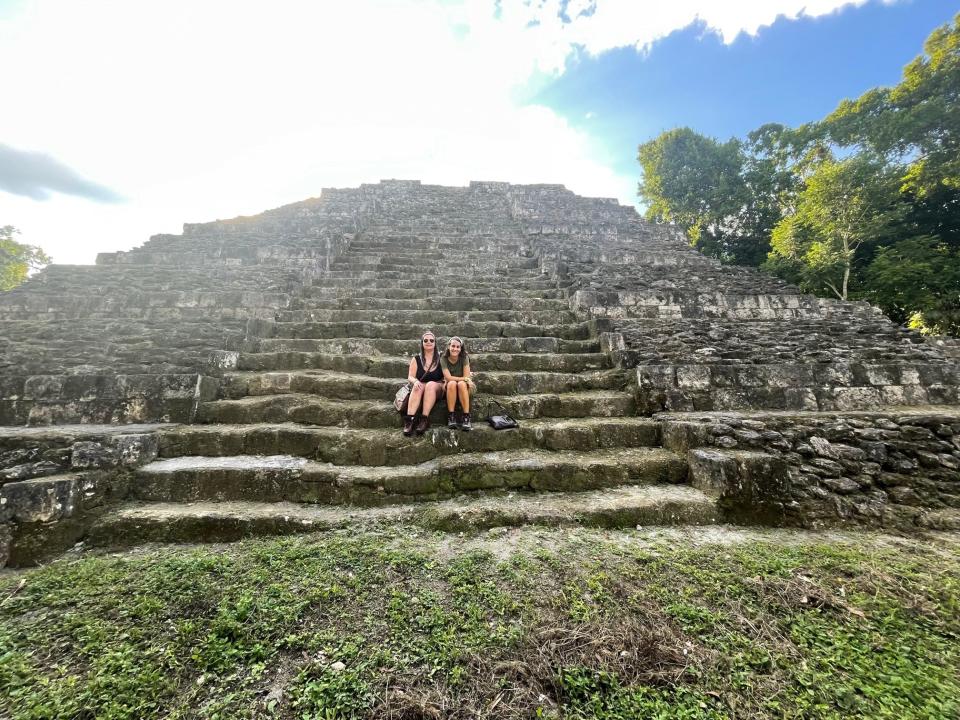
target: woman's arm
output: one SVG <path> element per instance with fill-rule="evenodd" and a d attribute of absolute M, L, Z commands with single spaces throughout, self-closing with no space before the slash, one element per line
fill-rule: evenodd
<path fill-rule="evenodd" d="M 447 368 L 443 368 L 443 373 L 446 381 L 461 381 L 472 382 L 469 364 L 465 364 L 463 370 L 463 376 L 452 376 Z"/>
<path fill-rule="evenodd" d="M 417 365 L 416 358 L 412 358 L 409 365 L 408 370 L 408 381 L 416 388 L 421 384 L 416 375 L 417 369 Z"/>

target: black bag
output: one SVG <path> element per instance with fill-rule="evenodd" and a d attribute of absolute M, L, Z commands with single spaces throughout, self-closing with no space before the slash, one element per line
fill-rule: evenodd
<path fill-rule="evenodd" d="M 519 428 L 519 423 L 506 412 L 507 409 L 501 404 L 495 401 L 491 401 L 490 405 L 495 406 L 501 410 L 501 413 L 492 415 L 488 414 L 487 421 L 495 430 L 509 429 L 514 428 Z"/>

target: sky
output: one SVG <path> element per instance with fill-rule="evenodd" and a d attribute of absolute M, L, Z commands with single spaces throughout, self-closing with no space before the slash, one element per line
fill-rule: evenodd
<path fill-rule="evenodd" d="M 795 125 L 822 117 L 843 100 L 878 85 L 896 84 L 905 64 L 921 52 L 925 36 L 960 12 L 960 0 L 670 0 L 320 0 L 311 2 L 224 0 L 0 0 L 0 224 L 18 227 L 21 241 L 40 246 L 59 263 L 92 263 L 96 254 L 139 246 L 154 233 L 179 233 L 183 223 L 234 217 L 319 195 L 323 187 L 351 187 L 385 178 L 419 179 L 426 183 L 465 185 L 471 180 L 562 183 L 580 195 L 612 197 L 634 205 L 639 174 L 635 147 L 666 129 L 684 125 L 722 140 L 772 121 Z"/>

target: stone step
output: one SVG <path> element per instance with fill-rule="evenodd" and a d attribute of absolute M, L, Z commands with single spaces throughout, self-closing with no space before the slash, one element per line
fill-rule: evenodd
<path fill-rule="evenodd" d="M 396 252 L 420 252 L 435 253 L 456 252 L 496 253 L 510 257 L 521 256 L 529 251 L 529 247 L 520 242 L 504 240 L 467 238 L 410 238 L 403 240 L 399 239 L 357 239 L 352 241 L 347 252 L 361 254 L 386 254 Z"/>
<path fill-rule="evenodd" d="M 441 298 L 446 295 L 458 295 L 500 291 L 506 291 L 505 294 L 515 293 L 533 293 L 533 297 L 541 297 L 536 291 L 556 289 L 556 282 L 541 275 L 519 279 L 494 280 L 466 279 L 458 281 L 453 277 L 442 277 L 435 281 L 432 276 L 398 278 L 343 276 L 332 276 L 324 275 L 313 280 L 311 291 L 320 288 L 349 288 L 351 292 L 357 289 L 415 289 L 423 293 L 423 297 Z"/>
<path fill-rule="evenodd" d="M 360 338 L 418 340 L 427 329 L 432 330 L 438 337 L 447 338 L 455 335 L 463 338 L 534 337 L 548 337 L 570 340 L 587 340 L 591 334 L 591 325 L 587 322 L 553 325 L 540 325 L 499 321 L 443 323 L 424 323 L 414 324 L 385 322 L 346 321 L 342 322 L 281 322 L 274 326 L 273 337 L 313 339 Z"/>
<path fill-rule="evenodd" d="M 111 320 L 84 317 L 70 319 L 46 318 L 42 320 L 5 320 L 0 323 L 0 337 L 12 342 L 26 344 L 41 343 L 40 352 L 62 348 L 82 353 L 95 346 L 112 346 L 118 354 L 145 357 L 142 349 L 153 347 L 169 350 L 178 347 L 208 349 L 224 345 L 222 338 L 242 336 L 247 323 L 242 317 L 229 320 L 222 318 L 217 322 L 207 321 L 173 321 L 162 323 L 130 318 Z"/>
<path fill-rule="evenodd" d="M 205 252 L 152 252 L 140 250 L 113 254 L 102 253 L 98 257 L 98 265 L 120 267 L 189 267 L 222 265 L 229 266 L 280 265 L 322 265 L 326 259 L 326 252 L 322 249 L 297 249 L 294 254 L 263 253 L 245 252 L 241 249 L 236 250 L 219 248 L 211 248 Z"/>
<path fill-rule="evenodd" d="M 530 493 L 512 492 L 495 495 L 457 497 L 449 500 L 408 504 L 376 508 L 333 507 L 291 503 L 226 502 L 222 503 L 130 503 L 98 519 L 85 541 L 88 546 L 113 547 L 152 543 L 230 542 L 253 536 L 283 535 L 353 527 L 363 523 L 406 522 L 437 530 L 460 532 L 498 527 L 543 526 L 581 526 L 611 528 L 632 528 L 639 526 L 708 525 L 723 519 L 714 501 L 696 489 L 681 485 L 631 486 L 575 493 Z"/>
<path fill-rule="evenodd" d="M 126 319 L 157 322 L 209 322 L 239 320 L 258 318 L 273 319 L 276 314 L 276 309 L 271 307 L 229 307 L 213 308 L 141 307 L 128 305 L 114 310 L 100 310 L 92 311 L 79 307 L 74 308 L 52 309 L 41 311 L 8 310 L 0 306 L 0 322 L 41 323 L 49 321 L 96 320 L 105 322 Z"/>
<path fill-rule="evenodd" d="M 269 456 L 187 456 L 152 462 L 138 469 L 130 485 L 135 499 L 160 502 L 235 501 L 278 502 L 282 501 L 333 504 L 384 505 L 411 499 L 433 499 L 470 491 L 514 489 L 545 491 L 580 491 L 631 484 L 684 483 L 687 476 L 687 461 L 669 450 L 653 448 L 620 449 L 585 452 L 518 450 L 445 456 L 416 465 L 396 466 L 332 465 L 289 455 Z"/>
<path fill-rule="evenodd" d="M 257 348 L 262 352 L 297 352 L 343 354 L 362 356 L 390 355 L 410 357 L 418 351 L 418 339 L 348 338 L 262 338 L 257 341 Z M 473 337 L 461 335 L 470 353 L 527 353 L 531 354 L 598 353 L 601 345 L 598 339 L 576 340 L 566 340 L 554 337 Z M 442 335 L 438 338 L 441 344 L 447 341 Z"/>
<path fill-rule="evenodd" d="M 294 455 L 339 465 L 404 465 L 422 463 L 443 455 L 523 449 L 566 450 L 590 451 L 605 448 L 658 447 L 660 440 L 660 423 L 649 418 L 635 417 L 545 419 L 525 420 L 518 429 L 496 432 L 488 424 L 478 421 L 470 432 L 449 429 L 444 425 L 434 426 L 422 436 L 405 437 L 398 429 L 366 429 L 299 425 L 294 423 L 231 425 L 187 425 L 165 430 L 159 436 L 159 454 L 165 458 L 185 456 Z"/>
<path fill-rule="evenodd" d="M 422 285 L 425 278 L 450 285 L 456 285 L 465 278 L 476 277 L 476 273 L 494 274 L 499 278 L 515 279 L 523 283 L 541 280 L 545 277 L 539 270 L 523 268 L 479 268 L 475 269 L 445 266 L 421 268 L 409 267 L 389 270 L 381 268 L 363 269 L 348 268 L 344 269 L 335 266 L 323 274 L 323 280 L 346 280 L 350 281 L 367 280 L 386 280 L 409 281 Z"/>
<path fill-rule="evenodd" d="M 282 244 L 269 244 L 261 240 L 252 240 L 245 243 L 240 240 L 203 242 L 193 238 L 178 245 L 168 243 L 164 248 L 148 243 L 143 246 L 129 251 L 112 253 L 99 253 L 97 265 L 150 263 L 162 265 L 177 264 L 169 261 L 182 259 L 203 260 L 209 258 L 236 263 L 293 259 L 326 260 L 329 250 L 313 241 L 299 242 L 292 240 Z"/>
<path fill-rule="evenodd" d="M 342 298 L 351 300 L 372 298 L 388 300 L 426 300 L 436 304 L 436 297 L 460 297 L 466 293 L 477 299 L 518 300 L 541 300 L 560 299 L 566 301 L 566 291 L 555 287 L 526 289 L 519 287 L 515 284 L 504 287 L 483 287 L 473 286 L 469 288 L 461 287 L 439 286 L 423 287 L 422 283 L 412 287 L 360 287 L 352 285 L 330 286 L 309 286 L 303 290 L 303 297 L 325 300 L 333 298 Z"/>
<path fill-rule="evenodd" d="M 499 252 L 465 252 L 460 250 L 441 252 L 430 250 L 403 253 L 394 250 L 376 254 L 349 252 L 334 259 L 331 264 L 331 269 L 344 269 L 373 270 L 394 268 L 399 269 L 420 269 L 428 267 L 451 267 L 451 262 L 464 270 L 481 267 L 490 268 L 512 268 L 539 269 L 539 260 L 533 257 L 527 258 L 505 255 Z"/>
<path fill-rule="evenodd" d="M 562 310 L 473 310 L 463 311 L 447 309 L 445 301 L 439 300 L 434 303 L 434 308 L 421 310 L 406 308 L 374 309 L 308 309 L 277 311 L 276 316 L 277 321 L 298 323 L 315 322 L 338 322 L 415 323 L 428 325 L 480 322 L 505 322 L 535 325 L 557 325 L 572 324 L 578 321 L 577 315 L 568 309 Z"/>
<path fill-rule="evenodd" d="M 441 300 L 429 297 L 407 298 L 384 298 L 368 296 L 351 297 L 340 296 L 317 298 L 297 298 L 290 301 L 289 308 L 299 310 L 379 310 L 430 310 L 439 309 L 449 311 L 570 311 L 569 302 L 565 299 L 550 299 L 530 297 L 495 297 L 445 296 Z"/>
<path fill-rule="evenodd" d="M 350 372 L 339 372 L 327 370 L 303 370 L 264 372 L 260 371 L 230 372 L 224 374 L 221 385 L 221 397 L 233 399 L 249 396 L 288 394 L 313 394 L 328 398 L 355 400 L 380 400 L 387 403 L 392 401 L 399 386 L 405 383 L 405 368 L 397 377 L 380 377 Z M 627 385 L 624 373 L 618 370 L 565 373 L 501 371 L 483 371 L 473 373 L 479 392 L 495 395 L 515 395 L 622 389 Z"/>
<path fill-rule="evenodd" d="M 122 312 L 127 307 L 150 309 L 165 308 L 181 308 L 200 309 L 268 307 L 279 308 L 287 307 L 291 300 L 290 295 L 278 293 L 242 292 L 141 291 L 129 288 L 126 292 L 108 296 L 98 293 L 82 296 L 75 294 L 64 294 L 20 295 L 8 294 L 0 295 L 0 308 L 5 312 L 21 311 L 28 312 L 39 312 L 71 310 Z M 529 307 L 519 307 L 515 309 L 535 309 L 570 308 L 564 301 L 563 306 Z M 511 307 L 485 307 L 480 309 L 514 309 Z"/>
<path fill-rule="evenodd" d="M 391 403 L 385 401 L 328 399 L 313 395 L 292 394 L 251 396 L 238 399 L 216 400 L 199 404 L 197 413 L 198 423 L 271 423 L 294 422 L 314 425 L 365 428 L 395 428 L 399 431 L 400 417 Z M 500 402 L 511 410 L 511 414 L 518 419 L 608 417 L 631 416 L 636 413 L 636 402 L 632 393 L 607 390 L 579 392 L 536 394 L 500 397 L 479 394 L 474 398 L 471 409 L 472 415 L 479 420 L 487 416 L 491 402 Z M 442 403 L 433 409 L 431 417 L 434 424 L 446 423 L 446 410 Z"/>
<path fill-rule="evenodd" d="M 53 284 L 60 289 L 67 285 L 82 287 L 116 287 L 120 290 L 196 291 L 215 292 L 222 288 L 208 287 L 222 281 L 234 286 L 221 289 L 228 292 L 239 291 L 266 291 L 265 285 L 286 285 L 301 278 L 302 272 L 295 268 L 286 269 L 278 266 L 242 266 L 218 265 L 193 267 L 121 265 L 72 265 L 52 264 L 30 279 L 29 288 Z"/>
<path fill-rule="evenodd" d="M 537 258 L 525 258 L 505 257 L 495 252 L 464 254 L 459 251 L 437 252 L 426 251 L 422 253 L 405 255 L 394 253 L 376 255 L 361 255 L 347 254 L 336 257 L 330 264 L 330 270 L 345 271 L 392 271 L 421 272 L 429 270 L 445 270 L 453 274 L 459 268 L 463 277 L 477 272 L 514 271 L 539 273 L 540 264 Z"/>
<path fill-rule="evenodd" d="M 369 376 L 392 378 L 403 378 L 409 367 L 410 356 L 391 357 L 387 356 L 304 352 L 274 352 L 270 353 L 242 353 L 238 359 L 237 370 L 262 371 L 313 369 L 352 372 Z M 489 371 L 575 372 L 609 369 L 612 365 L 611 357 L 604 353 L 478 353 L 470 352 L 470 359 L 473 366 Z"/>

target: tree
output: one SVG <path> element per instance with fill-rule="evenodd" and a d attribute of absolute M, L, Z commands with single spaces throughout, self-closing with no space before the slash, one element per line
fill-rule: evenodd
<path fill-rule="evenodd" d="M 648 203 L 647 218 L 656 221 L 674 223 L 685 232 L 693 244 L 706 254 L 731 262 L 738 262 L 743 254 L 738 243 L 740 233 L 738 220 L 749 193 L 742 177 L 743 159 L 739 141 L 733 140 L 723 143 L 699 134 L 688 128 L 678 128 L 660 134 L 657 138 L 641 145 L 638 150 L 638 159 L 643 169 L 643 178 L 637 192 Z"/>
<path fill-rule="evenodd" d="M 905 67 L 902 82 L 891 88 L 874 88 L 855 100 L 842 102 L 835 111 L 824 120 L 814 124 L 813 130 L 842 146 L 859 145 L 892 159 L 909 161 L 902 187 L 918 197 L 946 188 L 960 189 L 960 13 L 953 22 L 936 29 L 925 41 L 924 52 Z"/>
<path fill-rule="evenodd" d="M 39 269 L 50 262 L 50 258 L 38 247 L 21 243 L 14 240 L 14 235 L 20 232 L 12 226 L 0 226 L 0 291 L 10 290 L 23 282 L 31 269 Z"/>
<path fill-rule="evenodd" d="M 865 271 L 869 298 L 885 309 L 893 318 L 925 333 L 945 334 L 960 334 L 960 253 L 936 237 L 919 236 L 900 240 L 879 250 Z"/>
<path fill-rule="evenodd" d="M 644 173 L 638 192 L 648 203 L 647 218 L 678 225 L 701 252 L 728 262 L 762 266 L 812 292 L 842 298 L 867 297 L 891 316 L 923 331 L 960 333 L 960 83 L 960 13 L 953 22 L 935 30 L 924 43 L 924 52 L 905 67 L 901 82 L 892 88 L 874 88 L 855 100 L 844 101 L 827 118 L 792 129 L 773 123 L 761 126 L 746 137 L 721 143 L 685 127 L 669 131 L 640 146 L 638 157 Z"/>
<path fill-rule="evenodd" d="M 865 152 L 840 161 L 829 159 L 817 164 L 797 196 L 795 211 L 783 219 L 773 230 L 767 268 L 796 280 L 807 289 L 815 292 L 827 289 L 840 299 L 847 300 L 850 295 L 850 280 L 861 249 L 866 243 L 882 242 L 896 236 L 903 223 L 908 209 L 900 200 L 897 188 L 899 175 Z"/>
<path fill-rule="evenodd" d="M 739 226 L 740 234 L 739 263 L 756 266 L 763 263 L 770 249 L 770 238 L 775 227 L 782 219 L 787 209 L 793 207 L 798 181 L 795 170 L 797 149 L 793 146 L 795 138 L 789 129 L 779 124 L 769 123 L 748 134 L 746 142 L 742 145 L 744 161 L 742 175 L 747 191 L 747 201 L 741 208 Z"/>

